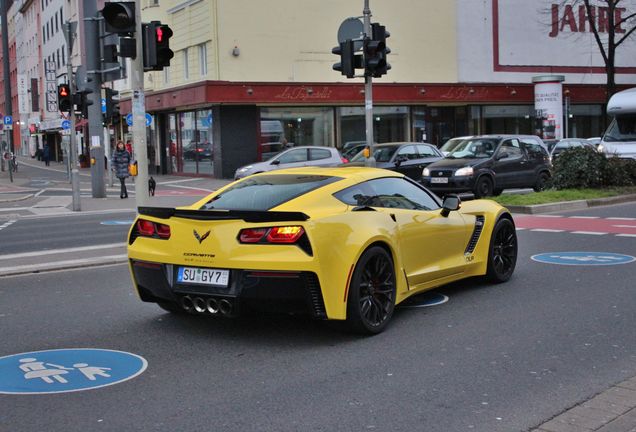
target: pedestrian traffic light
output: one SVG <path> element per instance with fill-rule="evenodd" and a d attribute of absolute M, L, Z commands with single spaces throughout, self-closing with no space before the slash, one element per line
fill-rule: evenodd
<path fill-rule="evenodd" d="M 70 86 L 67 84 L 59 84 L 57 89 L 58 103 L 58 107 L 60 111 L 65 112 L 70 112 L 72 105 L 72 98 L 70 90 Z"/>
<path fill-rule="evenodd" d="M 123 36 L 134 34 L 136 29 L 135 10 L 135 4 L 134 0 L 129 2 L 106 2 L 101 12 L 105 23 L 105 31 L 108 33 L 116 33 Z"/>
<path fill-rule="evenodd" d="M 113 118 L 119 119 L 120 115 L 119 106 L 119 99 L 115 99 L 119 92 L 110 88 L 105 88 L 105 105 L 106 103 L 105 122 L 108 123 L 113 123 Z"/>
<path fill-rule="evenodd" d="M 86 90 L 78 91 L 73 97 L 73 101 L 75 106 L 75 110 L 76 114 L 80 114 L 84 119 L 88 119 L 88 106 L 92 105 L 93 101 L 88 98 L 88 94 L 93 93 L 93 90 L 84 89 Z"/>
<path fill-rule="evenodd" d="M 367 37 L 364 40 L 363 50 L 364 52 L 364 59 L 365 75 L 378 78 L 387 73 L 387 71 L 392 67 L 387 62 L 387 56 L 391 51 L 386 45 L 386 39 L 391 35 L 386 30 L 385 26 L 381 25 L 378 23 L 372 23 L 372 33 L 371 38 Z"/>
<path fill-rule="evenodd" d="M 169 39 L 173 36 L 173 32 L 169 26 L 157 21 L 142 24 L 144 58 L 144 71 L 159 71 L 166 67 L 170 66 L 170 60 L 174 57 L 174 53 L 170 48 Z"/>

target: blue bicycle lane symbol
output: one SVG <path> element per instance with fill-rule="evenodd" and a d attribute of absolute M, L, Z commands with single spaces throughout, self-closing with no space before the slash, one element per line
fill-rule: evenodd
<path fill-rule="evenodd" d="M 112 350 L 83 348 L 85 349 L 63 349 L 29 352 L 0 357 L 0 394 L 44 394 L 73 392 L 98 388 L 108 386 L 126 381 L 140 375 L 147 367 L 147 362 L 143 357 L 130 353 Z"/>
<path fill-rule="evenodd" d="M 552 252 L 533 255 L 531 259 L 538 262 L 550 264 L 588 266 L 600 266 L 624 264 L 630 263 L 636 261 L 636 257 L 629 255 L 605 252 Z"/>

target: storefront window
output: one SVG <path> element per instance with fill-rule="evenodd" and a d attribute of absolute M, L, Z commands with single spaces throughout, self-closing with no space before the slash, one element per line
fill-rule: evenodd
<path fill-rule="evenodd" d="M 177 136 L 177 114 L 169 114 L 168 117 L 169 156 L 170 156 L 170 166 L 169 173 L 175 173 L 183 171 L 182 150 L 181 146 L 176 145 L 178 141 Z"/>
<path fill-rule="evenodd" d="M 601 105 L 572 105 L 569 107 L 568 120 L 568 137 L 584 138 L 599 137 L 602 135 L 605 128 L 603 121 L 602 109 Z"/>
<path fill-rule="evenodd" d="M 334 146 L 333 108 L 260 108 L 261 116 L 259 150 L 262 160 L 267 160 L 277 153 L 286 148 L 296 146 Z"/>
<path fill-rule="evenodd" d="M 182 162 L 182 172 L 190 174 L 197 174 L 196 144 L 195 135 L 195 112 L 183 112 L 178 114 L 179 118 L 180 136 L 181 140 L 180 144 L 183 161 Z"/>
<path fill-rule="evenodd" d="M 502 105 L 495 105 L 491 106 L 483 106 L 482 113 L 484 121 L 484 134 L 534 134 L 533 122 L 534 112 L 534 106 L 530 105 L 514 105 L 510 106 Z"/>
<path fill-rule="evenodd" d="M 374 107 L 373 113 L 374 127 L 374 141 L 378 143 L 389 142 L 404 141 L 408 140 L 408 107 Z M 366 138 L 365 113 L 363 107 L 342 107 L 338 109 L 340 125 L 340 136 L 341 146 L 344 147 L 348 142 L 359 141 L 364 141 Z"/>
<path fill-rule="evenodd" d="M 198 137 L 196 148 L 196 156 L 198 167 L 198 174 L 213 175 L 213 128 L 212 130 L 213 121 L 212 110 L 200 110 L 196 112 L 197 137 Z"/>

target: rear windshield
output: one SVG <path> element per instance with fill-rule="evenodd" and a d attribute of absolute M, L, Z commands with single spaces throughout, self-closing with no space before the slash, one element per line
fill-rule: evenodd
<path fill-rule="evenodd" d="M 338 177 L 313 175 L 287 175 L 276 174 L 253 177 L 249 177 L 227 189 L 222 193 L 214 197 L 200 208 L 204 210 L 217 209 L 230 210 L 252 210 L 265 211 L 321 187 L 342 179 Z"/>

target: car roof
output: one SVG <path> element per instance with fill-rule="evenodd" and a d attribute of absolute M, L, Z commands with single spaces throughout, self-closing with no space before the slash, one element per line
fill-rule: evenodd
<path fill-rule="evenodd" d="M 368 179 L 384 177 L 404 177 L 404 175 L 397 172 L 387 170 L 378 168 L 344 165 L 334 167 L 317 167 L 313 166 L 293 168 L 288 168 L 255 174 L 252 176 L 277 175 L 315 175 L 341 177 L 346 179 L 361 178 Z"/>
<path fill-rule="evenodd" d="M 386 147 L 394 146 L 409 145 L 422 145 L 435 146 L 432 144 L 424 142 L 389 142 L 385 143 L 379 143 L 373 144 L 372 148 L 373 147 L 381 147 L 385 146 Z"/>

